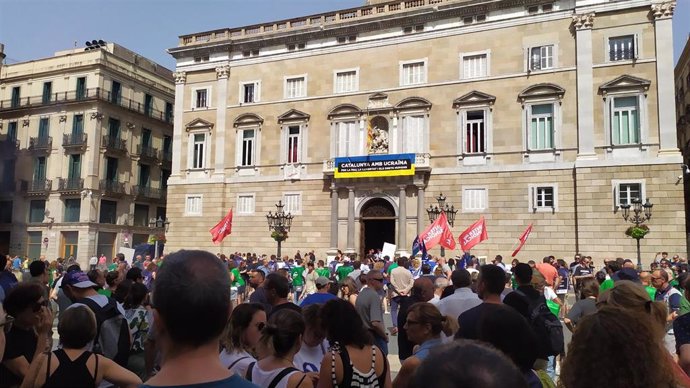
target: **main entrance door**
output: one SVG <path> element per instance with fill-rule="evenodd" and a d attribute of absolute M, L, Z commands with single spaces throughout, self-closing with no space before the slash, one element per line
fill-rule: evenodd
<path fill-rule="evenodd" d="M 382 249 L 384 242 L 395 243 L 395 211 L 392 205 L 386 200 L 380 198 L 376 198 L 368 201 L 362 208 L 360 218 L 361 229 L 360 238 L 360 255 L 366 255 L 370 249 Z"/>

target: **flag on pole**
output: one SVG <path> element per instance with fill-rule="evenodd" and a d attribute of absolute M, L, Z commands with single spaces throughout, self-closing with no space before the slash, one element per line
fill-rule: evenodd
<path fill-rule="evenodd" d="M 430 225 L 418 236 L 420 243 L 424 245 L 426 249 L 430 249 L 439 244 L 445 248 L 451 250 L 455 249 L 456 245 L 445 214 L 442 212 L 435 222 Z"/>
<path fill-rule="evenodd" d="M 233 213 L 232 208 L 231 208 L 228 214 L 216 225 L 210 230 L 212 237 L 212 242 L 217 245 L 220 244 L 227 235 L 231 234 Z"/>
<path fill-rule="evenodd" d="M 462 250 L 465 252 L 469 251 L 472 248 L 483 241 L 488 239 L 488 234 L 486 229 L 484 217 L 483 216 L 459 235 L 459 242 Z"/>
<path fill-rule="evenodd" d="M 468 268 L 471 262 L 471 256 L 469 252 L 465 252 L 461 258 L 457 260 L 457 264 L 458 268 L 464 269 Z"/>
<path fill-rule="evenodd" d="M 422 261 L 423 263 L 427 261 L 428 261 L 428 257 L 427 250 L 426 246 L 422 240 L 417 236 L 414 241 L 412 247 L 412 256 L 414 256 L 421 251 L 422 253 Z"/>
<path fill-rule="evenodd" d="M 526 242 L 532 230 L 532 224 L 530 224 L 522 234 L 519 238 L 519 243 L 518 247 L 514 250 L 511 256 L 511 257 L 515 257 L 517 254 L 519 252 Z"/>

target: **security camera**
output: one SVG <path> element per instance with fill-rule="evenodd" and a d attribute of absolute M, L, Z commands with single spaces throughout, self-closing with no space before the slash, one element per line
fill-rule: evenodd
<path fill-rule="evenodd" d="M 684 164 L 682 164 L 683 173 L 686 174 L 690 174 L 690 167 L 688 165 Z"/>
<path fill-rule="evenodd" d="M 677 178 L 678 180 L 682 180 L 683 179 L 683 175 L 679 175 Z"/>

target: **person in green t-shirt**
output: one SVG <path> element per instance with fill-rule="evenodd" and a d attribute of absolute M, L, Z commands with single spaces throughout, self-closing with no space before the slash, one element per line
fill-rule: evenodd
<path fill-rule="evenodd" d="M 295 262 L 295 266 L 290 269 L 290 275 L 292 279 L 293 291 L 294 295 L 294 303 L 297 305 L 303 293 L 305 280 L 304 275 L 305 269 L 302 265 L 302 260 L 298 258 Z"/>
<path fill-rule="evenodd" d="M 614 280 L 610 278 L 603 281 L 599 288 L 599 292 L 600 294 L 609 289 L 612 289 L 614 286 Z"/>
<path fill-rule="evenodd" d="M 336 273 L 337 278 L 339 282 L 343 281 L 354 269 L 352 266 L 351 262 L 348 260 L 344 260 L 342 265 L 341 266 L 337 268 Z"/>
<path fill-rule="evenodd" d="M 653 301 L 655 300 L 656 292 L 657 292 L 656 288 L 652 287 L 651 284 L 651 273 L 647 271 L 642 271 L 639 275 L 640 281 L 643 286 L 644 286 L 646 291 L 650 297 L 650 300 Z"/>
<path fill-rule="evenodd" d="M 393 261 L 388 267 L 388 269 L 386 271 L 387 275 L 390 276 L 391 271 L 396 268 L 398 267 L 398 265 L 396 261 Z"/>
<path fill-rule="evenodd" d="M 228 263 L 229 273 L 231 281 L 231 300 L 238 305 L 243 303 L 243 297 L 246 285 L 244 280 L 241 275 L 239 270 L 236 265 L 234 260 L 231 259 Z"/>
<path fill-rule="evenodd" d="M 330 271 L 329 269 L 325 267 L 325 264 L 323 260 L 319 260 L 317 263 L 317 267 L 315 270 L 319 276 L 324 276 L 322 277 L 330 278 Z"/>

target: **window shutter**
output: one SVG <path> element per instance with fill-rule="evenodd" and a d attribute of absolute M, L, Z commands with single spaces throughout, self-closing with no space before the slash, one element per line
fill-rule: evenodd
<path fill-rule="evenodd" d="M 289 129 L 285 126 L 281 126 L 280 134 L 280 160 L 282 165 L 288 162 L 288 151 L 289 133 Z"/>
<path fill-rule="evenodd" d="M 536 211 L 537 207 L 537 188 L 533 186 L 531 187 L 530 188 L 530 194 L 532 207 L 532 211 Z"/>
<path fill-rule="evenodd" d="M 526 47 L 525 50 L 523 58 L 523 63 L 524 71 L 527 72 L 530 70 L 530 57 L 531 47 Z"/>
<path fill-rule="evenodd" d="M 634 59 L 639 59 L 639 55 L 640 55 L 639 51 L 638 34 L 635 34 L 633 35 L 634 39 L 634 48 L 633 46 L 634 52 Z"/>
<path fill-rule="evenodd" d="M 244 130 L 239 130 L 237 131 L 236 132 L 236 141 L 235 162 L 236 166 L 240 166 L 242 165 L 243 143 Z"/>

